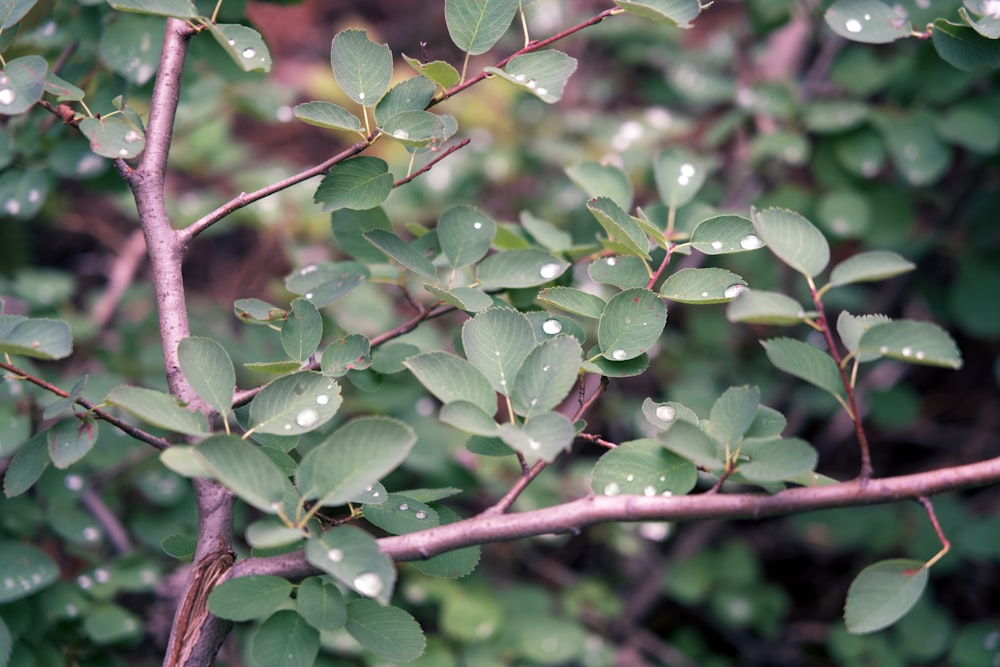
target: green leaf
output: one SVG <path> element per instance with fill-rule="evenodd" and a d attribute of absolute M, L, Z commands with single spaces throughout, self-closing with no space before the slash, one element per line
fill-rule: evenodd
<path fill-rule="evenodd" d="M 424 112 L 436 92 L 435 84 L 424 76 L 416 76 L 401 82 L 392 87 L 375 108 L 375 119 L 377 126 L 382 127 L 384 132 L 394 135 L 394 130 L 385 127 L 390 120 L 395 118 L 399 113 L 417 111 Z M 442 137 L 444 130 L 442 117 L 434 116 Z M 418 136 L 411 133 L 411 138 Z"/>
<path fill-rule="evenodd" d="M 613 256 L 593 261 L 588 267 L 588 276 L 597 283 L 609 284 L 624 289 L 643 287 L 649 282 L 651 275 L 646 265 L 639 257 L 631 256 Z"/>
<path fill-rule="evenodd" d="M 751 482 L 768 483 L 793 480 L 806 473 L 813 471 L 818 461 L 817 451 L 807 442 L 797 438 L 775 438 L 764 440 L 747 440 L 741 448 L 737 471 L 741 477 Z"/>
<path fill-rule="evenodd" d="M 709 171 L 706 161 L 681 150 L 672 150 L 662 152 L 658 155 L 654 163 L 654 171 L 657 190 L 663 204 L 669 208 L 675 209 L 685 205 L 693 199 L 701 188 Z"/>
<path fill-rule="evenodd" d="M 565 415 L 557 412 L 547 412 L 536 415 L 529 421 L 520 426 L 509 423 L 502 424 L 498 429 L 498 434 L 505 444 L 520 452 L 530 465 L 540 459 L 550 462 L 554 460 L 560 452 L 569 448 L 576 436 L 574 425 Z"/>
<path fill-rule="evenodd" d="M 420 349 L 414 345 L 407 343 L 389 343 L 376 349 L 372 357 L 372 371 L 384 375 L 398 373 L 405 370 L 404 361 L 410 357 L 420 353 Z"/>
<path fill-rule="evenodd" d="M 482 312 L 464 323 L 462 330 L 463 348 L 468 359 L 489 382 L 494 391 L 509 397 L 520 368 L 532 350 L 534 337 L 530 322 L 519 312 L 505 308 L 493 308 Z M 480 404 L 490 415 L 489 405 Z"/>
<path fill-rule="evenodd" d="M 571 287 L 554 286 L 542 290 L 538 295 L 537 300 L 543 304 L 550 305 L 573 314 L 596 319 L 600 318 L 606 306 L 606 302 L 600 297 Z"/>
<path fill-rule="evenodd" d="M 623 361 L 613 361 L 598 354 L 595 359 L 594 353 L 598 351 L 594 348 L 588 353 L 588 357 L 581 365 L 581 369 L 586 372 L 599 374 L 609 378 L 616 377 L 632 377 L 642 374 L 649 366 L 649 356 L 644 353 L 634 358 Z"/>
<path fill-rule="evenodd" d="M 448 403 L 441 408 L 439 416 L 440 421 L 444 423 L 471 434 L 483 436 L 492 436 L 496 434 L 497 425 L 492 416 L 477 405 L 465 400 L 456 400 Z"/>
<path fill-rule="evenodd" d="M 113 389 L 105 399 L 108 403 L 122 408 L 136 417 L 146 422 L 165 429 L 189 435 L 198 435 L 206 433 L 208 429 L 203 415 L 187 410 L 174 396 L 146 388 L 122 385 Z"/>
<path fill-rule="evenodd" d="M 196 7 L 188 0 L 108 0 L 108 4 L 113 8 L 119 11 L 131 12 L 179 18 L 194 18 L 198 16 Z"/>
<path fill-rule="evenodd" d="M 92 117 L 81 120 L 79 124 L 80 131 L 90 140 L 90 147 L 93 152 L 104 157 L 113 158 L 131 159 L 137 156 L 145 149 L 145 136 L 141 125 L 132 121 L 124 114 L 116 114 L 96 118 Z"/>
<path fill-rule="evenodd" d="M 370 277 L 370 273 L 366 266 L 357 262 L 333 262 L 335 263 L 310 264 L 285 277 L 285 285 L 288 290 L 302 296 L 318 308 L 322 308 L 347 295 Z M 263 302 L 259 303 L 271 307 L 265 312 L 260 304 L 255 314 L 257 319 L 272 322 L 287 318 L 286 312 Z"/>
<path fill-rule="evenodd" d="M 12 168 L 0 174 L 0 202 L 3 202 L 1 213 L 19 220 L 31 220 L 35 218 L 45 203 L 52 181 L 51 174 L 41 169 L 26 169 Z"/>
<path fill-rule="evenodd" d="M 599 197 L 588 201 L 587 207 L 607 233 L 610 240 L 627 253 L 645 259 L 649 259 L 648 249 L 649 241 L 642 229 L 626 212 L 613 201 L 606 197 Z"/>
<path fill-rule="evenodd" d="M 935 119 L 936 130 L 944 140 L 971 152 L 986 156 L 994 154 L 1000 146 L 1000 119 L 996 118 L 988 106 L 978 101 L 953 106 Z M 1000 27 L 1000 18 L 996 22 Z"/>
<path fill-rule="evenodd" d="M 869 251 L 856 254 L 833 267 L 830 276 L 830 286 L 838 286 L 861 282 L 881 280 L 914 270 L 916 265 L 894 252 L 882 251 Z"/>
<path fill-rule="evenodd" d="M 410 566 L 425 575 L 435 577 L 442 577 L 455 579 L 469 575 L 476 569 L 481 557 L 481 547 L 473 546 L 442 553 L 429 559 L 411 562 Z M 446 506 L 440 506 L 437 508 L 440 524 L 445 525 L 459 521 L 460 517 Z"/>
<path fill-rule="evenodd" d="M 849 631 L 856 634 L 865 634 L 880 630 L 893 624 L 909 611 L 919 600 L 927 584 L 928 571 L 920 561 L 909 559 L 892 559 L 878 562 L 863 569 L 853 581 L 848 591 L 844 612 L 844 620 Z"/>
<path fill-rule="evenodd" d="M 693 463 L 665 449 L 658 439 L 641 439 L 622 443 L 618 447 L 607 452 L 599 458 L 593 472 L 591 487 L 595 493 L 608 496 L 623 495 L 665 496 L 687 494 L 697 483 L 697 471 Z"/>
<path fill-rule="evenodd" d="M 328 102 L 314 101 L 300 104 L 294 107 L 293 112 L 295 117 L 310 125 L 334 129 L 341 129 L 351 131 L 362 131 L 361 121 L 354 114 L 339 106 Z"/>
<path fill-rule="evenodd" d="M 628 12 L 647 19 L 676 26 L 680 28 L 688 28 L 692 27 L 690 22 L 699 15 L 702 6 L 699 0 L 614 0 L 618 6 Z"/>
<path fill-rule="evenodd" d="M 455 401 L 467 401 L 479 407 L 488 415 L 492 416 L 496 411 L 496 394 L 488 379 L 469 361 L 443 351 L 434 351 L 410 357 L 403 363 L 427 389 L 443 403 L 447 404 Z M 524 327 L 518 323 L 514 325 L 523 332 Z"/>
<path fill-rule="evenodd" d="M 692 234 L 691 243 L 694 248 L 705 254 L 712 255 L 746 252 L 763 247 L 764 243 L 756 234 L 753 225 L 749 219 L 735 215 L 721 215 L 706 219 L 697 226 Z"/>
<path fill-rule="evenodd" d="M 281 665 L 285 667 L 309 667 L 313 665 L 320 648 L 319 632 L 294 611 L 284 610 L 275 613 L 256 629 L 250 640 L 249 652 L 256 665 Z"/>
<path fill-rule="evenodd" d="M 65 469 L 80 460 L 89 453 L 96 443 L 99 431 L 97 422 L 89 416 L 82 418 L 72 418 L 60 421 L 48 431 L 48 441 L 50 457 L 54 466 L 60 469 Z"/>
<path fill-rule="evenodd" d="M 376 228 L 391 231 L 392 225 L 382 206 L 364 210 L 340 209 L 331 214 L 331 226 L 337 243 L 343 251 L 355 259 L 365 264 L 380 263 L 384 260 L 382 253 L 371 245 L 363 236 L 364 232 Z"/>
<path fill-rule="evenodd" d="M 632 186 L 624 172 L 616 166 L 593 162 L 584 162 L 564 169 L 568 176 L 591 198 L 604 196 L 609 198 L 626 211 L 632 207 L 633 199 Z"/>
<path fill-rule="evenodd" d="M 852 129 L 863 123 L 869 114 L 869 107 L 862 101 L 850 99 L 836 99 L 832 100 L 818 100 L 810 102 L 804 109 L 803 122 L 808 130 L 818 133 L 837 133 Z"/>
<path fill-rule="evenodd" d="M 324 506 L 344 505 L 394 469 L 406 458 L 416 441 L 416 435 L 407 424 L 392 418 L 371 416 L 352 419 L 336 430 L 321 443 L 308 452 L 300 464 L 295 477 L 297 485 L 305 500 L 315 499 Z"/>
<path fill-rule="evenodd" d="M 992 7 L 988 3 L 982 2 L 975 2 L 975 0 L 969 0 L 965 3 L 968 7 L 961 7 L 958 11 L 963 20 L 984 37 L 991 39 L 996 39 L 1000 38 L 1000 17 L 996 11 L 989 11 Z M 975 14 L 980 14 L 978 21 L 970 15 L 970 11 Z"/>
<path fill-rule="evenodd" d="M 0 29 L 6 30 L 15 26 L 35 5 L 38 0 L 4 0 L 0 5 Z"/>
<path fill-rule="evenodd" d="M 422 110 L 408 110 L 397 113 L 386 120 L 381 129 L 388 136 L 411 148 L 420 148 L 430 145 L 443 143 L 446 136 L 446 129 L 445 122 L 441 116 Z"/>
<path fill-rule="evenodd" d="M 829 354 L 807 343 L 789 338 L 775 338 L 761 342 L 771 363 L 779 369 L 806 381 L 838 397 L 843 397 L 845 391 L 837 365 Z"/>
<path fill-rule="evenodd" d="M 887 43 L 910 36 L 912 29 L 909 21 L 899 15 L 890 7 L 879 0 L 838 0 L 827 9 L 824 15 L 827 25 L 840 36 L 853 41 L 876 44 Z"/>
<path fill-rule="evenodd" d="M 370 534 L 354 526 L 339 526 L 307 541 L 305 551 L 307 561 L 331 575 L 346 586 L 366 597 L 374 598 L 386 605 L 391 598 L 396 579 L 396 570 L 392 560 L 379 551 L 378 542 Z"/>
<path fill-rule="evenodd" d="M 972 72 L 1000 67 L 1000 43 L 994 38 L 985 36 L 975 29 L 955 24 L 940 18 L 931 23 L 931 37 L 935 48 L 942 59 L 958 69 Z"/>
<path fill-rule="evenodd" d="M 0 404 L 0 458 L 7 458 L 13 454 L 29 439 L 32 429 L 31 416 L 21 413 L 14 405 L 12 400 L 4 404 Z M 46 408 L 42 416 L 43 419 L 52 419 L 56 417 L 72 414 L 71 399 L 75 399 L 79 395 L 77 388 L 81 386 L 79 382 L 74 389 L 78 393 L 70 392 L 70 398 L 56 400 Z"/>
<path fill-rule="evenodd" d="M 314 576 L 306 578 L 300 583 L 296 596 L 296 608 L 299 614 L 305 621 L 318 630 L 323 631 L 331 631 L 341 629 L 346 622 L 347 616 L 346 605 L 342 594 L 337 586 L 324 580 L 323 578 Z"/>
<path fill-rule="evenodd" d="M 342 339 L 330 344 L 324 352 L 321 359 L 321 370 L 324 375 L 335 377 L 343 376 L 351 370 L 362 370 L 371 367 L 370 342 L 368 338 L 360 334 L 352 334 Z"/>
<path fill-rule="evenodd" d="M 719 268 L 693 268 L 681 270 L 667 278 L 661 286 L 659 295 L 667 299 L 684 303 L 709 304 L 729 302 L 746 289 L 746 282 L 738 275 Z"/>
<path fill-rule="evenodd" d="M 881 357 L 880 353 L 861 353 L 858 348 L 862 335 L 873 326 L 891 322 L 891 318 L 880 314 L 855 316 L 843 310 L 838 317 L 837 324 L 837 331 L 844 346 L 852 353 L 856 355 L 861 362 L 871 361 Z"/>
<path fill-rule="evenodd" d="M 232 405 L 233 394 L 236 384 L 233 364 L 225 348 L 217 342 L 209 338 L 190 337 L 182 340 L 178 347 L 178 354 L 180 367 L 187 381 L 198 396 L 214 410 L 223 415 L 229 412 Z"/>
<path fill-rule="evenodd" d="M 600 319 L 598 327 L 598 338 L 602 356 L 613 361 L 623 361 L 635 358 L 645 352 L 654 345 L 663 331 L 667 317 L 667 308 L 656 294 L 649 290 L 638 288 L 622 291 L 610 299 Z"/>
<path fill-rule="evenodd" d="M 878 127 L 884 136 L 884 140 L 896 169 L 911 186 L 923 186 L 937 182 L 947 171 L 952 159 L 952 153 L 948 146 L 943 143 L 936 131 L 935 117 L 927 111 L 919 111 L 907 116 L 878 117 Z"/>
<path fill-rule="evenodd" d="M 668 430 L 659 435 L 658 439 L 666 449 L 692 462 L 696 465 L 713 469 L 720 469 L 724 464 L 724 453 L 721 449 L 719 444 L 695 425 L 685 421 L 678 421 Z"/>
<path fill-rule="evenodd" d="M 383 159 L 367 156 L 359 156 L 338 163 L 325 175 L 317 189 L 314 198 L 315 203 L 321 204 L 324 211 L 333 211 L 343 208 L 359 210 L 374 208 L 384 202 L 391 191 L 393 183 L 393 176 L 388 170 L 388 165 Z"/>
<path fill-rule="evenodd" d="M 537 217 L 524 209 L 520 214 L 521 228 L 533 237 L 536 241 L 547 249 L 554 252 L 563 252 L 573 247 L 572 234 L 550 222 Z"/>
<path fill-rule="evenodd" d="M 228 580 L 216 586 L 209 595 L 207 601 L 209 611 L 218 617 L 234 621 L 245 621 L 269 617 L 289 600 L 293 588 L 291 583 L 282 577 L 267 575 L 249 575 Z"/>
<path fill-rule="evenodd" d="M 379 229 L 374 229 L 363 233 L 364 237 L 387 256 L 396 261 L 408 269 L 432 280 L 436 280 L 436 271 L 432 263 L 407 243 L 391 232 Z"/>
<path fill-rule="evenodd" d="M 196 454 L 194 446 L 188 445 L 174 445 L 160 453 L 159 457 L 162 463 L 170 470 L 184 477 L 211 479 L 212 474 L 205 464 L 204 459 Z"/>
<path fill-rule="evenodd" d="M 479 312 L 487 309 L 494 304 L 493 297 L 479 289 L 468 287 L 456 287 L 446 291 L 435 285 L 425 284 L 424 288 L 443 302 L 468 312 Z"/>
<path fill-rule="evenodd" d="M 72 338 L 68 324 L 64 321 L 38 318 L 29 319 L 19 315 L 0 315 L 0 353 L 49 360 L 63 359 L 72 353 Z"/>
<path fill-rule="evenodd" d="M 405 534 L 437 526 L 439 522 L 437 512 L 428 505 L 420 501 L 412 499 L 404 494 L 390 494 L 387 500 L 379 505 L 365 506 L 364 511 L 365 519 L 378 528 L 390 534 L 397 535 Z"/>
<path fill-rule="evenodd" d="M 393 69 L 391 52 L 387 44 L 377 44 L 369 40 L 364 30 L 351 29 L 340 32 L 333 39 L 331 45 L 331 63 L 334 75 L 338 83 L 351 100 L 366 107 L 375 106 L 388 90 L 391 82 Z"/>
<path fill-rule="evenodd" d="M 739 294 L 729 305 L 727 309 L 727 319 L 732 322 L 738 322 L 762 324 L 785 325 L 797 324 L 807 319 L 807 313 L 797 301 L 780 293 L 761 290 L 747 289 Z"/>
<path fill-rule="evenodd" d="M 259 510 L 268 514 L 284 512 L 285 516 L 294 516 L 297 494 L 286 476 L 271 459 L 255 444 L 234 436 L 219 435 L 208 438 L 194 447 L 194 453 L 218 481 L 235 493 L 238 497 Z"/>
<path fill-rule="evenodd" d="M 84 618 L 83 628 L 87 635 L 98 645 L 108 644 L 136 639 L 142 635 L 142 620 L 138 617 L 122 607 L 116 604 L 105 602 L 93 605 L 87 612 Z"/>
<path fill-rule="evenodd" d="M 266 324 L 283 320 L 287 315 L 286 311 L 274 305 L 259 299 L 253 298 L 248 299 L 239 299 L 234 302 L 234 312 L 240 321 L 250 324 Z"/>
<path fill-rule="evenodd" d="M 41 99 L 44 91 L 44 82 L 48 67 L 47 63 L 42 57 L 35 55 L 29 55 L 7 61 L 5 66 L 0 72 L 0 115 L 16 115 L 24 112 Z"/>
<path fill-rule="evenodd" d="M 514 57 L 502 69 L 487 67 L 485 71 L 500 77 L 526 90 L 548 104 L 553 104 L 560 101 L 569 78 L 577 69 L 577 60 L 559 51 L 550 49 L 523 54 Z"/>
<path fill-rule="evenodd" d="M 575 338 L 563 335 L 552 338 L 535 347 L 525 359 L 516 377 L 511 397 L 515 412 L 524 417 L 526 421 L 531 419 L 533 415 L 555 409 L 567 396 L 570 391 L 577 383 L 582 355 L 582 349 Z"/>
<path fill-rule="evenodd" d="M 472 55 L 479 55 L 491 49 L 507 30 L 511 23 L 519 5 L 518 0 L 445 0 L 445 20 L 450 37 L 459 49 Z"/>
<path fill-rule="evenodd" d="M 518 249 L 495 253 L 479 263 L 476 269 L 477 277 L 483 288 L 519 288 L 532 287 L 549 282 L 559 277 L 570 267 L 570 263 L 541 250 L 532 248 L 530 249 Z"/>
<path fill-rule="evenodd" d="M 258 433 L 290 436 L 309 432 L 328 422 L 337 412 L 342 402 L 340 386 L 332 379 L 315 372 L 300 372 L 280 378 L 265 386 L 250 404 L 249 414 L 251 430 Z"/>
<path fill-rule="evenodd" d="M 459 268 L 475 263 L 484 257 L 488 251 L 496 233 L 496 223 L 486 214 L 474 207 L 462 205 L 450 208 L 441 215 L 437 227 L 438 238 L 442 250 L 452 267 Z"/>
<path fill-rule="evenodd" d="M 155 17 L 132 14 L 117 15 L 101 31 L 98 49 L 101 62 L 109 68 L 129 81 L 141 86 L 148 82 L 157 70 L 162 47 L 163 35 L 163 20 Z"/>
<path fill-rule="evenodd" d="M 709 433 L 717 440 L 722 443 L 729 443 L 735 445 L 742 439 L 757 415 L 760 404 L 760 390 L 756 387 L 743 386 L 728 388 L 714 403 L 711 409 L 709 417 Z"/>
<path fill-rule="evenodd" d="M 447 89 L 453 86 L 459 82 L 460 76 L 457 70 L 451 65 L 444 61 L 434 61 L 423 63 L 416 59 L 403 54 L 403 59 L 416 71 L 442 88 Z"/>
<path fill-rule="evenodd" d="M 308 361 L 316 351 L 322 338 L 323 330 L 322 318 L 314 305 L 309 301 L 302 299 L 294 299 L 291 304 L 291 309 L 281 331 L 280 339 L 283 348 L 290 358 L 301 363 Z"/>
<path fill-rule="evenodd" d="M 297 371 L 301 368 L 302 364 L 296 361 L 274 361 L 272 362 L 245 362 L 242 366 L 250 370 L 260 373 L 279 375 L 285 375 Z"/>
<path fill-rule="evenodd" d="M 642 411 L 647 420 L 659 430 L 667 430 L 679 421 L 686 421 L 696 425 L 700 422 L 697 414 L 689 408 L 678 402 L 670 401 L 658 403 L 649 398 L 645 398 L 642 407 Z"/>
<path fill-rule="evenodd" d="M 946 367 L 958 370 L 963 364 L 961 355 L 953 339 L 944 329 L 933 323 L 908 320 L 898 320 L 873 326 L 860 337 L 859 350 L 866 353 L 877 353 L 884 356 L 912 363 Z"/>
<path fill-rule="evenodd" d="M 821 232 L 809 221 L 794 211 L 776 208 L 770 208 L 762 211 L 751 209 L 751 218 L 758 235 L 775 255 L 786 264 L 809 277 L 814 277 L 826 268 L 830 256 L 828 242 Z"/>
<path fill-rule="evenodd" d="M 12 498 L 20 495 L 32 487 L 38 480 L 48 466 L 50 459 L 48 444 L 47 432 L 43 431 L 38 433 L 18 448 L 10 462 L 4 477 L 4 493 L 7 498 Z"/>
<path fill-rule="evenodd" d="M 0 584 L 0 605 L 29 596 L 49 586 L 57 580 L 59 575 L 58 565 L 45 553 L 36 547 L 24 543 L 0 539 L 0 570 L 3 574 Z"/>

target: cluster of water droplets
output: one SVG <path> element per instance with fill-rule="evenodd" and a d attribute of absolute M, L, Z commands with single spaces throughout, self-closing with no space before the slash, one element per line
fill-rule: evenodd
<path fill-rule="evenodd" d="M 695 167 L 689 163 L 685 163 L 680 166 L 678 180 L 678 184 L 682 186 L 687 186 L 690 182 L 691 178 L 695 175 L 696 171 Z"/>
<path fill-rule="evenodd" d="M 17 99 L 17 95 L 14 89 L 10 85 L 9 77 L 7 75 L 0 73 L 0 105 L 7 106 L 12 105 Z"/>

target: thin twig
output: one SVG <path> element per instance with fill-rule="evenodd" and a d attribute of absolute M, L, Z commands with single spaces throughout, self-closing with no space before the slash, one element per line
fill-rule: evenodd
<path fill-rule="evenodd" d="M 453 153 L 469 144 L 472 139 L 466 138 L 442 152 L 420 169 L 404 178 L 397 181 L 393 184 L 393 189 L 408 183 L 417 177 L 433 168 L 433 166 Z"/>
<path fill-rule="evenodd" d="M 132 553 L 134 549 L 128 532 L 116 514 L 110 510 L 98 493 L 92 488 L 86 488 L 80 496 L 80 502 L 101 526 L 113 546 L 119 555 L 127 556 Z"/>
<path fill-rule="evenodd" d="M 937 517 L 932 503 L 929 498 L 925 496 L 921 496 L 916 500 L 924 507 L 933 528 L 938 538 L 942 545 L 942 549 L 924 564 L 925 569 L 930 567 L 950 551 L 951 545 L 950 541 L 945 536 Z"/>

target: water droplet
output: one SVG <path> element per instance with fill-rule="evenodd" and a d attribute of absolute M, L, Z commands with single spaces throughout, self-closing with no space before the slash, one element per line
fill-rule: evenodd
<path fill-rule="evenodd" d="M 546 263 L 540 267 L 539 273 L 542 278 L 549 279 L 555 278 L 557 276 L 561 273 L 562 267 L 557 263 Z"/>
<path fill-rule="evenodd" d="M 617 262 L 617 261 L 615 257 L 611 257 L 607 258 L 606 263 L 609 266 L 615 266 Z"/>
<path fill-rule="evenodd" d="M 473 228 L 477 230 L 481 229 L 483 227 L 483 223 L 478 221 L 473 223 Z"/>
<path fill-rule="evenodd" d="M 312 299 L 314 296 L 315 295 L 311 292 L 307 292 L 304 296 L 307 300 L 310 299 Z"/>
<path fill-rule="evenodd" d="M 319 405 L 327 405 L 329 402 L 329 396 L 325 395 L 326 394 L 321 394 L 316 397 L 316 403 Z M 367 488 L 370 492 L 371 487 Z"/>
<path fill-rule="evenodd" d="M 551 318 L 544 321 L 542 325 L 542 329 L 546 334 L 553 335 L 560 333 L 564 327 L 558 319 Z"/>
<path fill-rule="evenodd" d="M 284 426 L 284 430 L 291 430 L 291 424 L 285 424 Z"/>
<path fill-rule="evenodd" d="M 726 288 L 724 292 L 724 297 L 729 298 L 734 298 L 743 292 L 747 289 L 745 285 L 739 284 L 735 284 Z"/>
<path fill-rule="evenodd" d="M 356 590 L 362 594 L 369 597 L 377 597 L 384 589 L 384 584 L 377 574 L 370 572 L 359 574 L 353 581 L 353 585 Z"/>
<path fill-rule="evenodd" d="M 538 404 L 538 398 L 536 397 L 532 397 L 529 402 L 532 407 Z"/>
<path fill-rule="evenodd" d="M 695 175 L 696 169 L 692 164 L 688 163 L 683 163 L 680 168 L 680 174 L 689 178 Z"/>
<path fill-rule="evenodd" d="M 406 511 L 409 509 L 409 505 L 406 503 L 401 503 L 397 508 L 401 511 Z"/>
<path fill-rule="evenodd" d="M 887 354 L 889 350 L 888 346 L 884 345 L 879 347 L 879 352 L 882 354 Z"/>
<path fill-rule="evenodd" d="M 84 481 L 81 475 L 70 474 L 64 478 L 64 484 L 66 488 L 72 491 L 78 491 L 83 488 Z"/>
<path fill-rule="evenodd" d="M 409 134 L 407 130 L 403 129 L 396 129 L 392 134 L 393 138 L 404 140 L 409 139 Z"/>
<path fill-rule="evenodd" d="M 708 297 L 710 292 L 704 291 L 702 292 L 701 293 L 701 297 L 704 298 Z"/>
<path fill-rule="evenodd" d="M 661 496 L 665 497 L 669 497 L 672 496 L 672 492 L 668 490 L 661 492 Z"/>
<path fill-rule="evenodd" d="M 723 247 L 723 242 L 721 241 L 716 240 L 716 241 L 711 242 L 711 248 L 715 250 L 721 250 Z"/>
<path fill-rule="evenodd" d="M 632 475 L 631 473 L 626 476 L 626 480 L 627 482 L 631 482 L 634 481 L 635 477 L 633 473 Z"/>
<path fill-rule="evenodd" d="M 242 51 L 242 56 L 246 59 L 251 59 L 256 55 L 256 51 L 252 48 L 248 47 Z"/>
<path fill-rule="evenodd" d="M 604 488 L 602 493 L 606 496 L 614 496 L 619 494 L 621 490 L 619 485 L 614 482 L 609 482 Z"/>
<path fill-rule="evenodd" d="M 64 609 L 64 613 L 69 617 L 75 617 L 79 614 L 79 610 L 76 606 L 71 604 L 67 604 Z"/>
<path fill-rule="evenodd" d="M 110 579 L 110 574 L 108 570 L 104 568 L 99 568 L 94 571 L 94 578 L 97 582 L 102 583 L 107 583 Z"/>
<path fill-rule="evenodd" d="M 516 74 L 514 77 L 515 81 L 522 82 L 526 81 L 526 76 L 523 74 Z"/>
<path fill-rule="evenodd" d="M 83 529 L 82 534 L 83 539 L 87 542 L 95 542 L 99 540 L 101 535 L 100 530 L 93 526 L 88 526 Z"/>
<path fill-rule="evenodd" d="M 675 408 L 669 405 L 661 405 L 656 408 L 655 413 L 656 417 L 662 421 L 669 422 L 674 420 L 676 416 L 676 412 Z"/>
<path fill-rule="evenodd" d="M 314 264 L 312 264 L 302 268 L 299 272 L 300 275 L 304 276 L 316 271 L 319 268 Z"/>
<path fill-rule="evenodd" d="M 295 421 L 300 427 L 307 428 L 316 425 L 319 421 L 320 417 L 318 412 L 314 409 L 310 408 L 305 408 L 296 415 Z"/>
<path fill-rule="evenodd" d="M 11 215 L 15 215 L 21 211 L 21 205 L 19 201 L 15 199 L 10 199 L 6 203 L 4 207 L 7 213 Z"/>
<path fill-rule="evenodd" d="M 86 589 L 90 589 L 93 585 L 93 580 L 89 576 L 85 575 L 81 575 L 77 577 L 77 582 L 80 588 Z"/>
<path fill-rule="evenodd" d="M 358 97 L 360 101 L 364 101 L 366 97 L 365 93 L 363 92 L 359 92 Z"/>
<path fill-rule="evenodd" d="M 537 86 L 537 80 L 533 79 L 531 79 L 527 81 L 527 87 L 531 89 L 535 89 Z"/>
<path fill-rule="evenodd" d="M 0 105 L 12 105 L 16 101 L 17 97 L 15 91 L 10 88 L 5 88 L 0 91 Z"/>
<path fill-rule="evenodd" d="M 914 354 L 915 358 L 919 360 L 923 360 L 925 357 L 925 353 L 922 351 L 918 351 Z"/>
<path fill-rule="evenodd" d="M 545 96 L 548 92 L 546 88 L 542 87 L 538 87 L 535 92 L 537 96 Z"/>
<path fill-rule="evenodd" d="M 549 371 L 551 367 L 551 366 L 547 364 L 542 367 L 542 371 L 545 372 Z"/>
<path fill-rule="evenodd" d="M 690 177 L 687 176 L 683 174 L 681 174 L 678 178 L 677 180 L 679 185 L 684 186 L 688 185 L 690 181 Z"/>
<path fill-rule="evenodd" d="M 425 511 L 420 510 L 415 513 L 415 517 L 419 520 L 426 519 L 428 515 Z"/>
<path fill-rule="evenodd" d="M 134 129 L 130 129 L 124 136 L 124 141 L 127 143 L 135 143 L 143 139 L 142 133 Z"/>
<path fill-rule="evenodd" d="M 234 39 L 230 39 L 229 38 L 228 43 L 230 46 L 234 46 L 235 45 L 235 41 Z"/>
<path fill-rule="evenodd" d="M 127 156 L 130 152 L 125 148 L 123 148 L 118 151 L 119 155 L 123 157 Z"/>
<path fill-rule="evenodd" d="M 333 562 L 341 562 L 344 557 L 344 553 L 341 549 L 333 548 L 328 550 L 326 555 L 327 559 Z"/>
<path fill-rule="evenodd" d="M 528 442 L 528 447 L 534 451 L 540 450 L 541 446 L 540 442 L 532 438 L 530 438 Z"/>
<path fill-rule="evenodd" d="M 849 32 L 854 33 L 859 33 L 862 29 L 862 25 L 858 20 L 854 19 L 849 19 L 845 24 L 845 29 Z"/>
<path fill-rule="evenodd" d="M 1000 0 L 982 0 L 980 7 L 980 15 L 994 19 L 1000 19 Z"/>
<path fill-rule="evenodd" d="M 644 496 L 651 497 L 655 496 L 657 492 L 655 488 L 651 485 L 649 485 L 644 488 L 643 493 Z"/>
<path fill-rule="evenodd" d="M 902 348 L 901 352 L 902 356 L 907 357 L 908 357 L 912 356 L 913 352 L 912 348 L 907 346 Z"/>
<path fill-rule="evenodd" d="M 29 190 L 28 195 L 28 200 L 33 203 L 37 203 L 41 197 L 41 194 L 39 190 L 33 188 L 33 189 Z"/>
<path fill-rule="evenodd" d="M 619 348 L 613 351 L 611 356 L 615 360 L 625 360 L 628 355 L 624 349 Z"/>
<path fill-rule="evenodd" d="M 749 234 L 741 238 L 740 245 L 743 249 L 748 250 L 756 249 L 762 247 L 763 243 L 760 238 L 753 234 Z"/>

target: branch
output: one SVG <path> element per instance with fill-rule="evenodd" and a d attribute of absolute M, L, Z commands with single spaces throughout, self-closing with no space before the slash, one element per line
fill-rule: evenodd
<path fill-rule="evenodd" d="M 467 138 L 461 141 L 457 144 L 450 147 L 425 165 L 420 169 L 404 178 L 397 181 L 392 185 L 394 189 L 408 183 L 417 177 L 428 171 L 439 162 L 447 157 L 454 152 L 463 148 L 470 143 L 471 139 Z"/>

